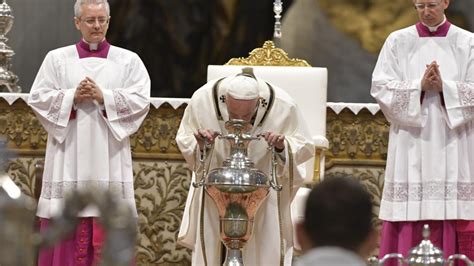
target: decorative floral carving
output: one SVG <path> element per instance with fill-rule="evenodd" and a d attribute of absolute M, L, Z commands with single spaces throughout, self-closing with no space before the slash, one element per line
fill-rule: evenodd
<path fill-rule="evenodd" d="M 331 109 L 327 109 L 327 130 L 326 135 L 329 141 L 329 148 L 326 152 L 326 168 L 330 168 L 334 164 L 348 164 L 357 165 L 361 164 L 370 165 L 384 165 L 387 156 L 389 124 L 381 112 L 373 115 L 367 110 L 363 109 L 356 115 L 348 109 L 343 110 L 340 114 L 335 114 Z"/>
<path fill-rule="evenodd" d="M 175 137 L 186 105 L 182 106 L 176 110 L 168 104 L 164 104 L 158 109 L 151 109 L 140 128 L 135 134 L 131 136 L 131 146 L 134 158 L 156 158 L 156 156 L 170 158 L 181 159 L 182 157 L 175 141 Z"/>
<path fill-rule="evenodd" d="M 42 159 L 38 158 L 16 158 L 9 161 L 7 165 L 5 170 L 13 181 L 19 186 L 23 194 L 35 198 L 38 196 L 35 192 L 38 188 L 36 186 L 42 185 L 36 183 L 36 164 Z"/>
<path fill-rule="evenodd" d="M 135 173 L 135 195 L 139 216 L 139 226 L 140 234 L 137 246 L 137 265 L 177 265 L 190 264 L 190 250 L 178 245 L 176 241 L 183 213 L 191 178 L 191 171 L 184 163 L 180 162 L 171 163 L 165 162 L 153 163 L 142 162 L 138 163 L 134 163 Z"/>
<path fill-rule="evenodd" d="M 266 41 L 262 48 L 257 48 L 253 50 L 249 53 L 249 57 L 245 58 L 242 57 L 238 58 L 233 58 L 226 63 L 226 65 L 266 66 L 298 66 L 307 67 L 311 66 L 304 60 L 300 59 L 293 59 L 289 58 L 286 52 L 280 48 L 276 48 L 274 43 L 271 41 Z"/>
<path fill-rule="evenodd" d="M 0 133 L 6 137 L 7 147 L 13 150 L 36 150 L 45 148 L 48 135 L 34 115 L 31 109 L 22 100 L 16 102 L 11 106 L 4 102 L 0 102 Z"/>

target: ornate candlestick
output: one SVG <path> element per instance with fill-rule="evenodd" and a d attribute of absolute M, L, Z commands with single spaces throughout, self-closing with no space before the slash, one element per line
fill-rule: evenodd
<path fill-rule="evenodd" d="M 275 39 L 280 39 L 282 34 L 281 31 L 281 14 L 283 10 L 283 5 L 281 0 L 275 0 L 275 1 L 273 4 L 273 10 L 275 14 L 274 36 Z"/>
<path fill-rule="evenodd" d="M 12 64 L 11 63 L 12 58 L 15 53 L 6 43 L 8 39 L 5 36 L 11 29 L 14 19 L 10 6 L 6 2 L 6 0 L 2 0 L 2 2 L 0 5 L 0 91 L 9 92 L 21 92 L 21 87 L 17 85 L 18 80 L 18 76 L 13 73 L 10 69 Z"/>

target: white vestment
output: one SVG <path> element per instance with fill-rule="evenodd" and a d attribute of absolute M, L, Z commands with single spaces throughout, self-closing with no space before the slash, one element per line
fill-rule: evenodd
<path fill-rule="evenodd" d="M 290 211 L 290 204 L 298 188 L 302 183 L 305 176 L 313 173 L 306 173 L 306 165 L 313 156 L 314 150 L 309 132 L 304 124 L 298 108 L 289 95 L 282 90 L 259 80 L 260 95 L 261 99 L 251 133 L 253 135 L 269 131 L 286 134 L 284 162 L 279 157 L 278 180 L 283 187 L 282 192 L 277 192 L 270 188 L 269 195 L 256 213 L 253 234 L 243 250 L 243 260 L 246 265 L 291 265 L 293 249 L 293 235 Z M 178 239 L 179 243 L 193 249 L 192 265 L 221 265 L 221 248 L 219 218 L 215 204 L 203 189 L 190 186 L 188 197 Z M 200 166 L 196 156 L 200 156 L 193 133 L 199 129 L 211 129 L 226 134 L 224 124 L 228 119 L 227 109 L 224 102 L 225 92 L 221 86 L 216 85 L 220 82 L 215 80 L 209 82 L 195 92 L 185 111 L 176 139 L 178 145 L 184 157 L 193 170 Z M 248 158 L 254 162 L 256 167 L 266 173 L 270 174 L 271 153 L 267 148 L 267 144 L 263 139 L 250 142 L 248 150 Z M 222 166 L 222 162 L 231 154 L 227 141 L 217 139 L 210 157 L 210 169 Z M 201 177 L 199 170 L 193 177 L 193 181 Z"/>
<path fill-rule="evenodd" d="M 379 216 L 382 220 L 393 221 L 443 220 L 457 219 L 474 220 L 474 38 L 472 33 L 451 25 L 446 37 L 419 37 L 415 25 L 392 33 L 384 44 L 373 74 L 371 93 L 379 104 L 385 116 L 391 124 L 390 129 L 388 155 L 385 176 L 385 182 Z M 427 91 L 422 98 L 421 81 L 427 65 L 435 60 L 439 66 L 443 89 L 442 93 Z"/>
<path fill-rule="evenodd" d="M 28 102 L 48 134 L 42 189 L 38 205 L 37 216 L 44 218 L 50 218 L 60 213 L 64 203 L 64 198 L 69 191 L 95 189 L 112 191 L 117 197 L 118 204 L 127 204 L 136 215 L 136 207 L 134 198 L 133 175 L 129 136 L 136 132 L 149 110 L 150 78 L 140 58 L 134 53 L 111 45 L 107 58 L 88 57 L 80 59 L 75 44 L 51 51 L 46 56 L 33 84 Z M 103 94 L 104 104 L 100 105 L 92 102 L 73 104 L 74 94 L 80 82 L 88 76 L 97 83 Z M 78 215 L 82 217 L 99 216 L 98 209 L 89 206 Z M 71 116 L 71 111 L 75 112 L 75 118 Z"/>

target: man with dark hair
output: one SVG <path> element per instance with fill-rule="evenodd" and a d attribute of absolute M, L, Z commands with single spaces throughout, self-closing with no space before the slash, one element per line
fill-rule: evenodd
<path fill-rule="evenodd" d="M 306 204 L 304 221 L 297 226 L 297 237 L 301 244 L 304 255 L 296 261 L 298 266 L 311 265 L 336 265 L 340 266 L 345 265 L 357 266 L 367 265 L 364 260 L 376 246 L 377 235 L 372 223 L 372 204 L 370 195 L 357 181 L 338 176 L 325 179 L 310 192 Z"/>

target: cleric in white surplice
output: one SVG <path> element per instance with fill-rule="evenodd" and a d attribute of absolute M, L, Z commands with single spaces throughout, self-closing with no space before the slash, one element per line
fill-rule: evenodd
<path fill-rule="evenodd" d="M 75 23 L 83 38 L 76 44 L 50 51 L 46 56 L 32 86 L 28 103 L 34 111 L 48 134 L 42 189 L 37 211 L 43 225 L 47 226 L 48 219 L 59 214 L 64 202 L 64 197 L 68 192 L 76 190 L 86 190 L 93 188 L 111 191 L 117 196 L 118 204 L 128 205 L 137 216 L 134 194 L 132 162 L 129 136 L 137 131 L 149 110 L 150 80 L 147 70 L 137 54 L 127 50 L 110 45 L 105 38 L 109 20 L 109 6 L 106 0 L 77 0 L 75 8 Z M 88 207 L 78 215 L 84 220 L 80 223 L 84 232 L 92 230 L 94 238 L 98 237 L 95 223 L 89 217 L 96 217 L 100 214 L 96 208 Z M 76 256 L 78 260 L 83 258 L 73 250 L 71 256 Z M 79 239 L 83 236 L 76 235 L 77 245 L 83 244 Z M 100 252 L 100 247 L 93 247 L 98 249 L 92 253 Z"/>
<path fill-rule="evenodd" d="M 443 249 L 445 256 L 460 252 L 474 259 L 474 40 L 473 34 L 450 23 L 443 14 L 449 4 L 449 0 L 430 1 L 415 0 L 413 4 L 418 13 L 420 20 L 417 24 L 394 32 L 388 37 L 380 53 L 378 61 L 373 73 L 371 94 L 377 101 L 390 124 L 389 145 L 384 187 L 379 216 L 383 221 L 382 235 L 380 251 L 382 255 L 394 252 L 406 255 L 410 249 L 421 241 L 423 224 L 428 223 L 431 228 L 431 239 L 436 246 Z"/>

